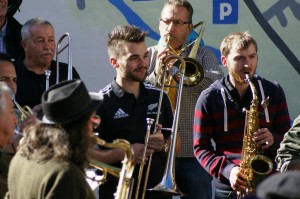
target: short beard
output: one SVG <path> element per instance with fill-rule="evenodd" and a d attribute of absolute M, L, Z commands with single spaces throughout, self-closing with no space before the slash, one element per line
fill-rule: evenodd
<path fill-rule="evenodd" d="M 233 70 L 229 70 L 230 75 L 231 75 L 236 82 L 241 84 L 246 83 L 245 80 L 246 79 L 243 79 L 235 72 Z"/>
<path fill-rule="evenodd" d="M 137 76 L 132 73 L 128 73 L 126 76 L 126 79 L 129 79 L 136 82 L 140 82 L 140 83 L 145 81 L 146 77 L 146 73 L 144 76 L 144 77 L 141 78 Z"/>

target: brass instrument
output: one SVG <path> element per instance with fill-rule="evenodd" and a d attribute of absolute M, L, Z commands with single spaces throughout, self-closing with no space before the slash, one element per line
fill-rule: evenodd
<path fill-rule="evenodd" d="M 139 173 L 138 178 L 136 191 L 135 195 L 135 199 L 139 199 L 139 194 L 142 177 L 144 169 L 146 154 L 146 150 L 148 146 L 149 139 L 151 131 L 151 127 L 154 121 L 154 119 L 150 118 L 146 118 L 147 124 L 147 130 L 145 140 L 145 145 L 143 153 L 142 161 L 139 169 Z M 148 178 L 149 173 L 152 160 L 152 154 L 149 159 L 149 161 L 146 173 L 147 173 L 144 180 L 144 184 L 143 189 L 141 194 L 142 194 L 140 198 L 142 199 L 144 198 L 147 184 Z"/>
<path fill-rule="evenodd" d="M 61 54 L 68 46 L 68 75 L 67 80 L 72 80 L 73 76 L 72 63 L 72 58 L 71 41 L 71 37 L 69 33 L 67 32 L 62 35 L 58 41 L 56 47 L 55 55 L 56 59 L 56 73 L 57 71 L 56 78 L 56 84 L 58 84 L 60 80 L 59 61 L 59 54 Z M 44 75 L 45 73 L 46 79 L 46 91 L 48 90 L 50 85 L 49 84 L 51 74 L 51 70 L 45 70 Z M 60 46 L 66 36 L 68 39 L 68 41 L 66 45 L 61 49 L 60 50 Z"/>
<path fill-rule="evenodd" d="M 178 131 L 178 127 L 180 110 L 181 99 L 185 76 L 186 63 L 184 59 L 180 56 L 176 55 L 170 55 L 166 57 L 165 62 L 162 67 L 164 71 L 162 78 L 162 82 L 165 82 L 167 74 L 167 66 L 169 62 L 175 59 L 180 63 L 178 70 L 178 75 L 180 76 L 178 85 L 177 90 L 176 107 L 174 113 L 174 118 L 173 120 L 170 148 L 168 152 L 168 157 L 162 181 L 158 185 L 148 190 L 152 191 L 156 191 L 163 192 L 167 194 L 176 195 L 182 196 L 183 194 L 178 188 L 175 181 L 175 150 Z M 159 121 L 160 109 L 164 87 L 166 86 L 162 83 L 161 87 L 161 91 L 159 103 L 159 107 L 157 116 L 156 121 L 157 122 Z"/>
<path fill-rule="evenodd" d="M 60 79 L 59 81 L 60 74 L 59 76 L 59 56 L 57 56 L 61 53 L 68 47 L 68 76 L 67 80 L 72 80 L 73 76 L 72 72 L 72 58 L 71 41 L 71 37 L 69 33 L 67 32 L 62 35 L 58 41 L 56 47 L 56 69 L 57 71 L 56 84 L 59 83 Z M 60 50 L 60 46 L 62 42 L 67 36 L 68 40 L 68 41 L 66 45 L 61 49 Z"/>
<path fill-rule="evenodd" d="M 257 91 L 254 85 L 250 79 L 250 75 L 246 72 L 246 80 L 249 84 L 252 92 L 253 98 L 251 102 L 250 109 L 246 111 L 245 127 L 244 131 L 243 144 L 240 168 L 242 173 L 244 173 L 247 177 L 247 185 L 245 190 L 241 190 L 237 191 L 238 198 L 240 199 L 246 196 L 254 193 L 257 184 L 264 179 L 264 177 L 272 171 L 273 167 L 272 161 L 266 156 L 262 155 L 262 151 L 260 147 L 253 141 L 253 134 L 257 131 L 259 127 L 258 107 L 258 101 Z"/>
<path fill-rule="evenodd" d="M 102 170 L 103 174 L 100 183 L 103 183 L 106 179 L 107 173 L 109 173 L 114 176 L 119 178 L 119 180 L 116 193 L 115 194 L 115 199 L 129 199 L 131 198 L 131 194 L 133 182 L 131 178 L 133 173 L 134 167 L 134 153 L 129 142 L 125 140 L 121 139 L 117 139 L 112 142 L 113 143 L 108 143 L 101 139 L 97 137 L 95 137 L 97 144 L 98 144 L 105 147 L 112 148 L 120 148 L 124 150 L 125 152 L 125 156 L 122 162 L 122 167 L 121 169 L 108 165 L 107 164 L 90 159 L 90 165 L 100 170 Z"/>
<path fill-rule="evenodd" d="M 46 92 L 49 88 L 49 84 L 51 72 L 51 70 L 45 70 L 46 82 Z"/>
<path fill-rule="evenodd" d="M 17 102 L 13 96 L 12 100 L 16 107 L 19 111 L 20 113 L 20 117 L 21 121 L 25 120 L 25 119 L 33 114 L 33 113 L 32 109 L 28 106 L 27 105 L 23 107 L 20 106 Z"/>
<path fill-rule="evenodd" d="M 102 171 L 102 176 L 97 180 L 99 185 L 101 185 L 106 181 L 107 175 L 108 173 L 114 176 L 115 177 L 119 178 L 119 174 L 121 170 L 120 168 L 117 168 L 110 165 L 106 164 L 102 162 L 97 161 L 93 159 L 89 159 L 89 164 L 93 167 L 97 169 Z"/>
<path fill-rule="evenodd" d="M 184 60 L 186 65 L 186 69 L 184 74 L 184 78 L 183 85 L 186 86 L 194 86 L 201 82 L 204 76 L 204 70 L 202 65 L 195 59 L 197 54 L 197 53 L 203 33 L 206 25 L 206 21 L 201 21 L 192 27 L 194 28 L 194 29 L 201 25 L 202 25 L 198 34 L 198 36 L 196 40 L 183 48 L 177 53 L 169 44 L 172 38 L 171 34 L 167 35 L 166 39 L 167 47 L 171 49 L 171 50 L 175 55 L 182 56 L 181 53 L 189 46 L 193 44 L 193 48 L 192 48 L 188 57 L 183 57 Z M 177 60 L 173 64 L 169 71 L 170 71 L 170 74 L 177 83 L 179 83 L 180 78 L 180 74 L 179 69 L 181 62 Z M 158 82 L 159 85 L 161 85 L 161 82 Z M 159 81 L 162 78 L 158 78 Z"/>
<path fill-rule="evenodd" d="M 199 62 L 195 60 L 205 25 L 204 20 L 193 27 L 195 28 L 203 23 L 203 25 L 196 40 L 192 43 L 190 45 L 194 43 L 194 45 L 188 58 L 180 56 L 181 52 L 189 45 L 182 49 L 177 54 L 175 51 L 169 44 L 173 37 L 171 34 L 167 35 L 166 38 L 167 47 L 172 50 L 173 54 L 167 55 L 163 63 L 160 64 L 159 69 L 160 70 L 157 79 L 157 83 L 161 88 L 161 92 L 160 94 L 156 120 L 156 124 L 158 124 L 160 112 L 163 96 L 165 89 L 169 92 L 169 88 L 177 88 L 176 96 L 172 98 L 169 93 L 168 94 L 170 98 L 174 99 L 175 103 L 171 100 L 174 112 L 174 117 L 172 129 L 162 129 L 165 130 L 171 130 L 172 132 L 171 138 L 172 136 L 166 167 L 162 181 L 158 185 L 148 191 L 157 191 L 162 192 L 173 195 L 183 195 L 176 185 L 175 178 L 175 160 L 174 162 L 175 151 L 178 129 L 179 118 L 182 90 L 183 86 L 192 86 L 196 85 L 201 82 L 204 76 L 204 72 L 203 68 Z M 139 191 L 140 181 L 138 181 L 136 193 L 136 199 L 143 199 L 145 194 L 150 168 L 152 160 L 152 154 L 149 158 L 148 165 L 144 181 L 144 186 L 141 197 L 139 197 Z M 172 79 L 176 81 L 177 85 L 173 86 L 171 83 Z M 146 139 L 144 153 L 147 148 L 147 134 Z M 142 172 L 140 172 L 139 179 L 141 178 Z M 154 133 L 157 129 L 155 124 L 155 128 Z M 150 123 L 148 120 L 148 129 Z M 173 65 L 170 68 L 169 65 Z M 149 133 L 149 129 L 147 133 Z M 143 167 L 143 163 L 141 166 Z"/>
<path fill-rule="evenodd" d="M 185 66 L 186 68 L 185 62 L 183 58 L 177 55 L 170 55 L 165 58 L 165 62 L 161 67 L 163 71 L 161 78 L 161 90 L 159 98 L 158 110 L 157 111 L 155 128 L 154 133 L 157 130 L 156 126 L 159 121 L 160 113 L 164 92 L 165 84 L 167 76 L 168 64 L 175 59 L 181 62 L 179 69 L 180 78 L 177 90 L 176 108 L 175 110 L 173 124 L 172 129 L 161 129 L 164 130 L 171 130 L 172 134 L 171 136 L 172 138 L 168 155 L 167 163 L 163 178 L 159 184 L 153 188 L 149 189 L 149 191 L 157 191 L 164 192 L 168 194 L 177 195 L 183 195 L 178 188 L 175 182 L 175 163 L 174 159 L 175 153 L 175 149 L 177 137 L 179 116 L 180 110 L 181 94 L 184 82 Z M 144 182 L 144 187 L 141 194 L 139 198 L 139 189 L 136 190 L 136 199 L 143 199 L 146 191 L 146 187 L 150 170 L 152 159 L 152 154 L 148 161 L 148 167 L 146 171 Z M 154 122 L 147 118 L 148 129 L 147 134 L 149 133 L 152 122 Z M 147 143 L 145 143 L 144 153 L 147 148 Z M 140 180 L 137 185 L 139 187 Z M 142 172 L 139 173 L 142 175 Z"/>
<path fill-rule="evenodd" d="M 201 21 L 193 26 L 194 29 L 201 25 L 201 27 L 197 39 L 181 49 L 178 53 L 169 44 L 173 38 L 172 34 L 168 34 L 165 39 L 166 39 L 166 44 L 173 54 L 177 55 L 182 57 L 186 64 L 186 67 L 184 75 L 183 85 L 189 87 L 194 86 L 200 83 L 204 77 L 204 70 L 202 65 L 195 59 L 197 54 L 202 36 L 206 25 L 205 21 Z M 169 97 L 171 102 L 173 111 L 175 110 L 176 104 L 177 92 L 173 88 L 177 88 L 176 84 L 178 84 L 180 79 L 180 75 L 179 70 L 181 62 L 177 59 L 169 61 L 169 65 L 173 65 L 165 70 L 167 75 L 164 82 L 162 79 L 163 69 L 160 67 L 157 79 L 157 84 L 160 86 L 165 83 L 165 90 Z M 188 57 L 181 56 L 182 52 L 188 47 L 193 44 L 193 46 Z M 160 63 L 161 66 L 164 64 Z"/>

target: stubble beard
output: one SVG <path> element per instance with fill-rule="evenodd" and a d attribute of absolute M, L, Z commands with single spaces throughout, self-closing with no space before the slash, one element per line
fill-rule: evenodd
<path fill-rule="evenodd" d="M 128 73 L 127 75 L 127 79 L 129 79 L 133 81 L 140 82 L 140 83 L 145 81 L 146 77 L 146 74 L 143 74 L 145 75 L 141 77 L 133 74 L 134 73 Z"/>
<path fill-rule="evenodd" d="M 235 81 L 236 82 L 240 84 L 245 84 L 243 83 L 248 84 L 244 81 L 246 80 L 242 78 L 238 75 L 240 74 L 238 74 L 234 71 L 233 70 L 229 70 L 230 75 L 232 76 Z"/>

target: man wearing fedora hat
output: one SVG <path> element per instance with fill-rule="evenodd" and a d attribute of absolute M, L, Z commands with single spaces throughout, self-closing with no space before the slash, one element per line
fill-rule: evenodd
<path fill-rule="evenodd" d="M 95 195 L 87 183 L 84 174 L 84 170 L 88 165 L 87 152 L 91 142 L 93 134 L 93 128 L 100 123 L 100 119 L 96 115 L 96 110 L 102 101 L 101 95 L 95 94 L 89 94 L 84 84 L 81 80 L 73 80 L 62 82 L 49 88 L 42 96 L 42 108 L 38 112 L 36 121 L 24 129 L 24 137 L 21 143 L 18 151 L 11 162 L 8 178 L 8 190 L 6 198 L 65 198 L 80 199 L 95 198 Z"/>
<path fill-rule="evenodd" d="M 136 164 L 133 176 L 135 183 L 132 193 L 136 194 L 136 186 L 138 182 L 138 175 L 145 145 L 145 137 L 147 129 L 146 117 L 155 119 L 157 114 L 159 101 L 160 90 L 150 85 L 144 83 L 148 66 L 148 51 L 144 41 L 147 34 L 147 32 L 142 31 L 136 27 L 127 25 L 128 26 L 117 26 L 109 33 L 107 44 L 110 63 L 116 70 L 116 76 L 112 83 L 103 88 L 100 92 L 103 96 L 103 105 L 99 108 L 97 112 L 102 121 L 99 127 L 99 136 L 107 142 L 111 142 L 116 139 L 124 139 L 129 141 L 134 151 L 135 163 Z M 166 157 L 165 142 L 169 137 L 170 132 L 160 130 L 162 127 L 167 128 L 172 128 L 173 115 L 171 105 L 167 95 L 164 92 L 161 108 L 157 131 L 150 135 L 148 146 L 146 150 L 146 161 L 152 153 L 153 154 L 147 186 L 147 188 L 152 188 L 158 184 L 162 179 Z M 121 162 L 125 155 L 117 149 L 101 149 L 101 154 L 100 152 L 93 154 L 94 158 L 117 167 L 121 167 Z M 116 190 L 118 179 L 108 174 L 106 183 L 99 187 L 99 199 L 110 199 L 115 197 L 113 195 Z M 166 198 L 161 194 L 152 196 L 153 192 L 146 192 L 146 198 Z M 143 174 L 139 190 L 141 193 L 145 179 Z M 153 131 L 155 125 L 153 125 L 151 133 Z"/>

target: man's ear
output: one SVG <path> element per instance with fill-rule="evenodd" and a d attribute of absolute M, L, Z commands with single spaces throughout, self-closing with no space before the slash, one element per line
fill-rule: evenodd
<path fill-rule="evenodd" d="M 189 24 L 189 32 L 190 34 L 193 30 L 193 24 L 191 24 L 193 23 Z"/>
<path fill-rule="evenodd" d="M 227 58 L 225 56 L 221 56 L 221 61 L 224 67 L 227 68 Z"/>
<path fill-rule="evenodd" d="M 119 65 L 116 58 L 112 57 L 111 56 L 109 60 L 111 64 L 114 68 L 118 68 L 119 66 Z"/>
<path fill-rule="evenodd" d="M 26 44 L 27 45 L 25 40 L 21 40 L 20 43 L 20 44 L 23 48 L 24 50 L 26 48 Z"/>

